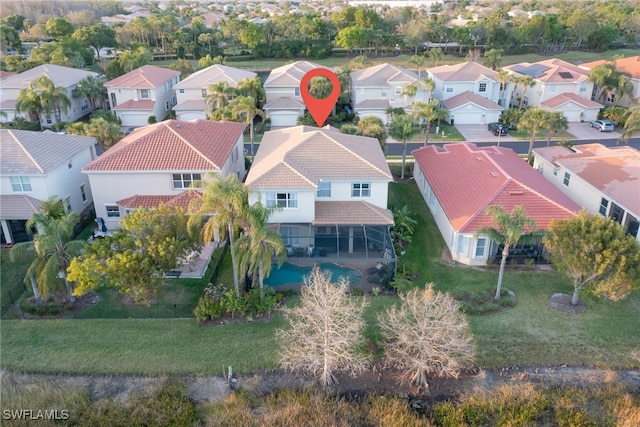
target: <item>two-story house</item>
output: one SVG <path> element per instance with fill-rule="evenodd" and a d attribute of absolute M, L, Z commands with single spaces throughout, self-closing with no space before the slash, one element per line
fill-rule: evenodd
<path fill-rule="evenodd" d="M 84 216 L 89 215 L 93 206 L 93 197 L 87 177 L 81 172 L 82 168 L 96 158 L 96 139 L 92 137 L 57 134 L 51 131 L 41 132 L 1 129 L 0 134 L 0 217 L 2 228 L 2 243 L 13 243 L 28 240 L 24 223 L 37 212 L 41 202 L 55 196 L 59 197 L 66 212 L 72 211 Z"/>
<path fill-rule="evenodd" d="M 434 81 L 435 85 L 432 96 L 441 101 L 441 106 L 448 111 L 450 124 L 485 124 L 493 122 L 497 122 L 502 112 L 505 108 L 506 100 L 510 94 L 511 87 L 507 82 L 504 86 L 496 77 L 496 71 L 474 62 L 466 62 L 461 64 L 451 65 L 445 65 L 427 69 L 427 75 Z"/>
<path fill-rule="evenodd" d="M 527 215 L 534 220 L 539 230 L 546 230 L 551 220 L 572 218 L 580 207 L 546 180 L 511 149 L 496 146 L 480 147 L 470 143 L 453 143 L 443 147 L 433 146 L 423 147 L 413 151 L 415 159 L 414 177 L 427 206 L 431 212 L 453 260 L 466 265 L 484 265 L 502 255 L 500 246 L 486 235 L 477 233 L 481 228 L 494 226 L 491 216 L 486 214 L 485 209 L 491 205 L 501 206 L 504 211 L 509 213 L 517 206 L 524 206 Z M 529 258 L 540 262 L 544 253 L 542 243 L 537 243 L 512 249 L 511 256 L 520 261 Z"/>
<path fill-rule="evenodd" d="M 121 121 L 122 126 L 128 126 L 137 127 L 147 125 L 151 116 L 157 121 L 165 120 L 171 109 L 177 102 L 174 86 L 179 82 L 180 72 L 166 68 L 150 65 L 146 65 L 120 76 L 103 84 L 107 89 L 110 108 Z"/>
<path fill-rule="evenodd" d="M 287 65 L 273 69 L 266 80 L 264 86 L 266 97 L 266 102 L 263 108 L 267 117 L 271 119 L 271 127 L 278 127 L 295 126 L 298 118 L 304 114 L 306 108 L 300 92 L 300 85 L 302 77 L 309 71 L 315 68 L 328 68 L 317 64 L 306 61 L 298 61 Z"/>
<path fill-rule="evenodd" d="M 422 82 L 417 74 L 409 70 L 385 63 L 350 73 L 350 83 L 351 101 L 355 112 L 360 118 L 371 115 L 380 118 L 386 125 L 389 121 L 388 108 L 404 108 L 410 111 L 414 102 L 427 102 L 431 95 L 424 82 Z M 416 89 L 415 95 L 411 96 L 407 94 L 406 89 L 407 85 L 413 85 Z"/>
<path fill-rule="evenodd" d="M 247 177 L 246 184 L 250 192 L 249 204 L 259 201 L 265 206 L 276 209 L 268 220 L 280 234 L 290 254 L 344 258 L 363 261 L 380 260 L 392 261 L 395 257 L 389 230 L 393 222 L 393 215 L 387 207 L 388 183 L 393 179 L 378 141 L 373 138 L 343 134 L 338 129 L 327 127 L 319 129 L 314 127 L 298 126 L 266 132 Z"/>
<path fill-rule="evenodd" d="M 534 63 L 520 63 L 504 67 L 513 77 L 530 76 L 533 80 L 533 87 L 525 87 L 521 84 L 515 84 L 511 97 L 511 105 L 518 107 L 537 107 L 551 111 L 561 111 L 569 122 L 576 122 L 597 120 L 598 112 L 604 105 L 591 100 L 593 85 L 588 78 L 588 71 L 565 61 L 556 58 Z"/>
<path fill-rule="evenodd" d="M 243 152 L 243 136 L 244 124 L 232 122 L 216 122 L 203 120 L 189 121 L 169 120 L 137 129 L 120 141 L 82 170 L 88 175 L 93 193 L 97 217 L 103 218 L 108 229 L 117 228 L 122 217 L 136 208 L 153 208 L 162 203 L 188 207 L 189 201 L 198 196 L 207 180 L 207 174 L 216 173 L 221 175 L 236 174 L 242 180 L 245 174 L 245 166 Z"/>
<path fill-rule="evenodd" d="M 640 101 L 640 56 L 633 56 L 633 57 L 617 59 L 610 61 L 600 60 L 581 64 L 580 67 L 589 71 L 598 66 L 608 62 L 612 64 L 613 68 L 617 71 L 625 75 L 630 79 L 632 87 L 631 93 L 621 96 L 617 94 L 615 89 L 610 92 L 605 93 L 605 105 L 618 105 L 628 107 Z M 596 96 L 602 88 L 595 87 L 595 84 L 591 99 L 597 101 Z"/>
<path fill-rule="evenodd" d="M 77 84 L 88 76 L 97 77 L 99 73 L 50 64 L 44 64 L 18 74 L 13 74 L 3 78 L 0 87 L 0 111 L 5 113 L 6 117 L 0 115 L 0 122 L 12 122 L 17 116 L 29 120 L 27 113 L 16 113 L 17 98 L 21 90 L 28 88 L 40 78 L 44 76 L 50 79 L 56 87 L 63 89 L 65 94 L 70 101 L 70 105 L 67 111 L 60 111 L 60 118 L 55 111 L 43 111 L 40 115 L 40 124 L 44 127 L 50 127 L 57 122 L 74 122 L 91 112 L 91 105 L 86 97 L 78 96 Z"/>
<path fill-rule="evenodd" d="M 181 120 L 207 119 L 205 98 L 207 94 L 207 89 L 210 85 L 222 82 L 226 82 L 231 88 L 236 88 L 241 81 L 245 79 L 252 79 L 256 77 L 256 73 L 231 67 L 224 65 L 216 64 L 196 72 L 180 82 L 175 87 L 177 100 L 177 104 L 174 108 L 176 115 L 176 119 Z"/>
<path fill-rule="evenodd" d="M 543 176 L 564 193 L 589 212 L 611 218 L 626 227 L 628 233 L 640 241 L 639 225 L 640 219 L 640 151 L 630 147 L 607 147 L 601 144 L 594 143 L 573 146 L 571 149 L 559 146 L 537 148 L 533 150 L 535 157 L 534 166 Z"/>

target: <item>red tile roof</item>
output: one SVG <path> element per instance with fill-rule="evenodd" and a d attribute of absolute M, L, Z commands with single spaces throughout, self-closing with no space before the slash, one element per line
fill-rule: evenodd
<path fill-rule="evenodd" d="M 640 79 L 640 56 L 634 56 L 629 58 L 617 59 L 614 62 L 616 70 L 633 78 Z M 598 66 L 611 61 L 600 60 L 586 63 L 580 65 L 580 67 L 588 69 L 592 69 Z"/>
<path fill-rule="evenodd" d="M 245 124 L 232 122 L 217 122 L 202 120 L 188 121 L 169 120 L 137 129 L 83 169 L 89 171 L 153 171 L 157 170 L 170 171 L 205 171 L 220 170 L 226 161 L 244 129 Z"/>
<path fill-rule="evenodd" d="M 201 199 L 202 195 L 199 191 L 193 190 L 189 190 L 181 192 L 177 195 L 135 195 L 131 197 L 117 201 L 116 203 L 123 208 L 136 209 L 140 208 L 147 209 L 157 208 L 160 204 L 164 204 L 168 206 L 176 206 L 188 211 L 190 205 L 194 200 Z"/>
<path fill-rule="evenodd" d="M 145 65 L 141 67 L 105 83 L 105 87 L 139 88 L 154 88 L 160 86 L 174 77 L 180 75 L 180 72 L 167 68 L 150 65 Z"/>
<path fill-rule="evenodd" d="M 484 213 L 487 206 L 499 205 L 509 213 L 517 205 L 524 206 L 528 216 L 533 218 L 539 229 L 546 229 L 551 220 L 573 217 L 580 207 L 532 168 L 512 150 L 494 146 L 481 148 L 472 143 L 454 143 L 443 147 L 433 146 L 424 147 L 413 151 L 415 160 L 422 171 L 454 229 L 459 232 L 472 233 L 485 226 L 493 226 L 492 218 Z"/>
<path fill-rule="evenodd" d="M 111 108 L 115 111 L 124 110 L 147 110 L 152 111 L 155 105 L 155 101 L 149 100 L 130 100 Z"/>
<path fill-rule="evenodd" d="M 586 108 L 601 108 L 604 106 L 601 104 L 573 93 L 563 93 L 547 100 L 542 102 L 541 105 L 550 108 L 556 108 L 564 104 L 572 102 Z"/>
<path fill-rule="evenodd" d="M 344 225 L 357 224 L 370 225 L 385 224 L 389 225 L 394 224 L 393 215 L 389 209 L 384 209 L 373 205 L 364 201 L 315 201 L 315 219 L 311 222 L 315 225 L 331 225 L 340 224 Z"/>

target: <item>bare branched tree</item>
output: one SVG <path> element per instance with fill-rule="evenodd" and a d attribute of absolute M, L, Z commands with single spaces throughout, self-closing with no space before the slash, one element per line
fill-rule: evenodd
<path fill-rule="evenodd" d="M 350 297 L 348 293 L 349 283 L 342 278 L 336 283 L 331 283 L 331 274 L 316 267 L 305 279 L 301 291 L 301 300 L 299 306 L 284 309 L 284 316 L 291 328 L 276 330 L 276 337 L 280 345 L 280 363 L 285 369 L 309 373 L 318 377 L 324 387 L 338 383 L 334 375 L 338 371 L 354 374 L 364 370 L 369 360 L 362 350 L 365 343 L 363 332 L 365 325 L 363 318 L 366 302 L 363 298 L 357 299 Z"/>
<path fill-rule="evenodd" d="M 427 375 L 446 376 L 456 377 L 465 366 L 473 361 L 474 347 L 466 317 L 460 310 L 459 303 L 447 293 L 434 292 L 432 282 L 423 290 L 415 289 L 400 297 L 402 301 L 401 306 L 392 306 L 378 315 L 378 321 L 386 338 L 385 354 L 390 365 L 406 370 L 412 384 L 425 389 L 428 387 Z"/>

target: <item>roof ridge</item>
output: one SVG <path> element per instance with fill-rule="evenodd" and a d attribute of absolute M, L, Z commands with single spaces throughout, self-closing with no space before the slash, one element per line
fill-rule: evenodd
<path fill-rule="evenodd" d="M 303 179 L 308 182 L 312 185 L 316 187 L 317 187 L 317 184 L 316 184 L 304 175 L 294 167 L 290 164 L 283 158 L 283 159 L 280 163 L 291 170 L 291 171 L 295 173 Z M 274 169 L 272 168 L 265 172 L 265 173 L 270 171 Z M 261 176 L 264 175 L 263 173 Z"/>
<path fill-rule="evenodd" d="M 20 139 L 13 132 L 15 131 L 12 129 L 9 130 L 9 132 L 13 137 L 24 152 L 27 156 L 33 163 L 41 173 L 45 172 L 43 167 L 36 160 L 32 155 L 26 148 Z"/>
<path fill-rule="evenodd" d="M 216 168 L 221 170 L 221 166 L 217 165 L 212 161 L 192 144 L 183 137 L 174 129 L 170 125 L 171 122 L 174 122 L 174 120 L 169 120 L 165 126 L 189 147 L 207 162 Z M 175 122 L 178 122 L 178 124 L 182 125 L 182 123 L 176 120 Z M 195 125 L 198 121 L 189 124 Z M 222 122 L 217 122 L 220 123 Z"/>
<path fill-rule="evenodd" d="M 336 139 L 332 137 L 326 133 L 320 132 L 321 134 L 326 136 L 326 137 L 345 150 L 356 157 L 363 162 L 384 175 L 386 175 L 386 173 L 378 167 L 357 153 L 347 147 L 342 143 Z M 341 132 L 339 135 L 343 135 Z M 318 132 L 317 130 L 313 132 Z M 374 137 L 370 139 L 375 139 Z"/>

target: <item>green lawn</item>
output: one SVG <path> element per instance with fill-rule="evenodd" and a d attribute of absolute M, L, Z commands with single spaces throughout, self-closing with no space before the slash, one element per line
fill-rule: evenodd
<path fill-rule="evenodd" d="M 2 248 L 0 251 L 0 303 L 3 305 L 13 300 L 17 300 L 25 290 L 23 282 L 26 272 L 33 259 L 33 255 L 28 255 L 14 261 L 10 259 L 10 249 Z"/>
<path fill-rule="evenodd" d="M 214 327 L 198 327 L 194 319 L 103 319 L 35 321 L 5 320 L 1 324 L 0 368 L 25 371 L 119 374 L 188 374 L 221 373 L 229 363 L 239 372 L 275 367 L 277 343 L 273 339 L 273 330 L 283 326 L 283 320 L 277 316 L 268 322 Z M 504 286 L 517 294 L 518 302 L 514 308 L 498 314 L 470 317 L 470 324 L 476 340 L 478 365 L 488 367 L 507 365 L 533 366 L 538 365 L 590 365 L 606 367 L 640 368 L 640 329 L 637 322 L 637 314 L 640 310 L 640 293 L 636 292 L 622 302 L 614 303 L 585 297 L 588 309 L 585 314 L 574 316 L 555 311 L 548 306 L 548 298 L 555 292 L 569 293 L 571 289 L 556 273 L 527 271 L 522 268 L 506 272 Z M 417 274 L 416 286 L 433 280 L 438 290 L 463 290 L 494 289 L 498 272 L 445 265 L 441 260 L 444 243 L 416 186 L 412 184 L 391 184 L 389 198 L 391 206 L 408 205 L 419 223 L 403 262 L 407 271 Z M 370 297 L 370 305 L 365 315 L 368 325 L 366 333 L 375 347 L 380 335 L 375 320 L 376 313 L 399 300 L 393 297 Z M 227 259 L 219 281 L 231 287 L 230 265 Z"/>

